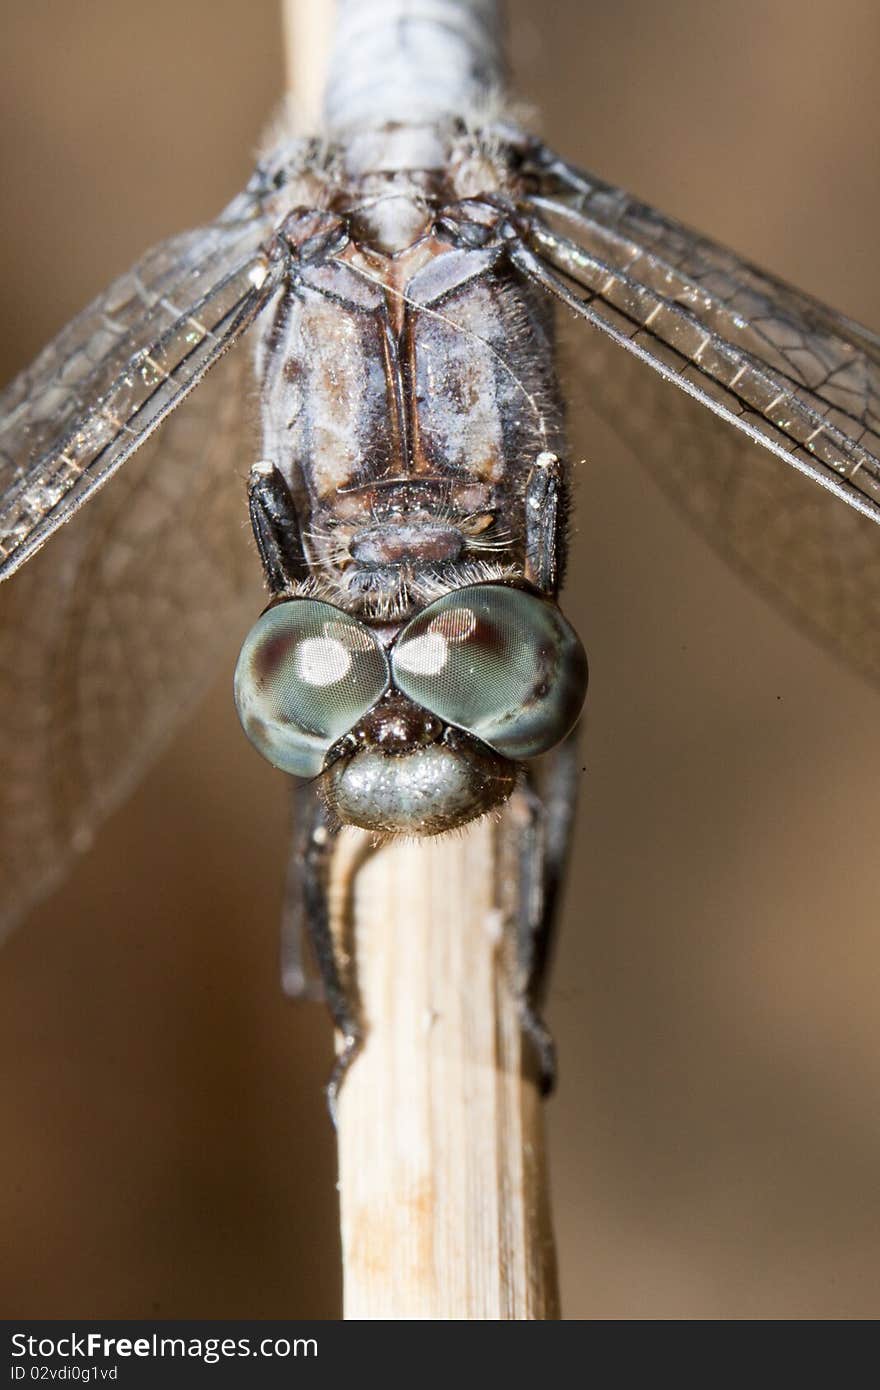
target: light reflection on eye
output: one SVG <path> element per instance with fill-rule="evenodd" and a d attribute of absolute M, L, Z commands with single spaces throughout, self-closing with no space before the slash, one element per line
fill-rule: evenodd
<path fill-rule="evenodd" d="M 296 677 L 307 685 L 319 687 L 329 686 L 343 679 L 352 668 L 352 658 L 343 643 L 336 639 L 324 636 L 319 638 L 305 638 L 294 649 L 293 664 Z"/>
<path fill-rule="evenodd" d="M 385 652 L 373 633 L 356 619 L 332 605 L 311 599 L 294 599 L 271 608 L 260 617 L 246 638 L 237 663 L 234 681 L 235 702 L 244 730 L 255 747 L 274 765 L 293 775 L 310 778 L 320 772 L 326 751 L 378 701 L 389 685 L 390 673 Z"/>
<path fill-rule="evenodd" d="M 476 614 L 470 608 L 456 604 L 457 605 L 439 613 L 429 622 L 429 631 L 442 637 L 449 643 L 464 642 L 472 636 L 477 624 Z M 450 600 L 459 599 L 459 594 L 450 596 Z"/>
<path fill-rule="evenodd" d="M 442 671 L 448 660 L 448 640 L 440 633 L 429 631 L 422 635 L 414 637 L 399 645 L 395 652 L 395 668 L 419 676 L 433 676 Z"/>

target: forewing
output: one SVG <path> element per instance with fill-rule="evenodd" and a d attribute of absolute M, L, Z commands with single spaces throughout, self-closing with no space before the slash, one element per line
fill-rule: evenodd
<path fill-rule="evenodd" d="M 537 224 L 532 249 L 551 290 L 594 325 L 568 334 L 580 392 L 627 443 L 663 489 L 726 558 L 803 626 L 873 680 L 880 681 L 880 499 L 880 341 L 875 334 L 644 205 L 544 154 L 543 189 L 529 204 Z M 823 486 L 810 487 L 803 473 Z"/>
<path fill-rule="evenodd" d="M 0 587 L 0 915 L 8 925 L 61 876 L 73 855 L 88 845 L 95 827 L 130 789 L 215 673 L 217 656 L 228 649 L 231 635 L 245 630 L 259 601 L 258 571 L 248 538 L 245 477 L 254 453 L 249 443 L 251 367 L 248 353 L 242 346 L 232 351 L 131 460 L 111 487 L 100 492 L 16 575 Z"/>
<path fill-rule="evenodd" d="M 173 238 L 156 248 L 88 307 L 0 395 L 0 579 L 12 573 L 129 457 L 251 322 L 273 290 L 273 271 L 264 248 L 272 236 L 259 196 L 245 192 L 211 226 Z"/>
<path fill-rule="evenodd" d="M 880 684 L 880 533 L 873 521 L 782 464 L 777 456 L 738 431 L 725 426 L 696 399 L 678 392 L 641 360 L 621 351 L 614 341 L 585 325 L 565 324 L 563 332 L 572 406 L 572 444 L 589 460 L 589 433 L 578 425 L 578 404 L 602 417 L 628 446 L 662 491 L 732 566 L 801 628 L 875 683 Z"/>
<path fill-rule="evenodd" d="M 579 312 L 670 381 L 874 520 L 880 520 L 880 349 L 877 335 L 750 265 L 718 245 L 544 152 L 540 192 L 526 202 L 531 250 L 554 288 Z"/>

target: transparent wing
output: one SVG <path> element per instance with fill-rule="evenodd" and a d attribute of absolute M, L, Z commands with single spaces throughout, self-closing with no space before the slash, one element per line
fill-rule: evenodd
<path fill-rule="evenodd" d="M 94 828 L 126 794 L 212 677 L 218 655 L 229 648 L 230 636 L 245 629 L 259 600 L 254 588 L 258 573 L 248 539 L 245 476 L 253 455 L 248 442 L 249 355 L 241 348 L 234 350 L 128 463 L 111 487 L 100 492 L 21 571 L 0 587 L 0 916 L 9 924 L 60 878 L 74 853 L 88 845 Z"/>
<path fill-rule="evenodd" d="M 653 210 L 538 150 L 542 191 L 525 203 L 531 229 L 520 267 L 600 331 L 582 331 L 573 345 L 581 391 L 639 457 L 665 491 L 723 555 L 804 626 L 870 678 L 880 681 L 880 536 L 874 525 L 880 518 L 880 340 L 876 335 Z M 823 485 L 811 488 L 800 473 Z"/>
<path fill-rule="evenodd" d="M 577 171 L 544 150 L 543 192 L 526 201 L 530 216 L 530 242 L 541 265 L 522 265 L 570 300 L 572 307 L 677 385 L 874 520 L 880 520 L 880 344 L 878 336 L 743 261 L 735 255 L 610 186 Z M 575 294 L 553 275 L 554 268 L 581 289 Z"/>
<path fill-rule="evenodd" d="M 880 532 L 870 519 L 809 482 L 741 432 L 725 426 L 696 399 L 676 391 L 643 361 L 622 351 L 613 340 L 581 324 L 562 325 L 572 444 L 589 460 L 589 427 L 578 419 L 579 405 L 599 415 L 630 448 L 658 486 L 721 555 L 798 626 L 876 684 L 880 684 Z"/>
<path fill-rule="evenodd" d="M 0 579 L 12 573 L 132 454 L 254 318 L 273 290 L 273 269 L 263 247 L 272 233 L 257 190 L 243 193 L 211 226 L 176 237 L 157 247 L 78 316 L 0 396 Z"/>

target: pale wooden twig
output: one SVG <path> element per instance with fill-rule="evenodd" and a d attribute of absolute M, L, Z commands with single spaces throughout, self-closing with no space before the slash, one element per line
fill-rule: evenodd
<path fill-rule="evenodd" d="M 339 1112 L 340 1187 L 346 1318 L 498 1319 L 557 1316 L 554 1256 L 546 1186 L 541 1107 L 534 1084 L 521 1076 L 521 1023 L 510 983 L 509 932 L 510 897 L 503 828 L 487 819 L 457 837 L 384 846 L 358 870 L 354 888 L 354 961 L 369 1037 L 342 1090 Z"/>
<path fill-rule="evenodd" d="M 333 30 L 333 0 L 281 0 L 287 93 L 293 105 L 297 120 L 305 131 L 317 130 L 321 119 L 325 81 Z"/>
<path fill-rule="evenodd" d="M 511 984 L 510 929 L 516 907 L 515 821 L 509 812 L 499 823 L 486 819 L 460 834 L 433 841 L 387 844 L 363 861 L 363 835 L 348 830 L 332 884 L 337 929 L 350 947 L 368 1039 L 343 1086 L 339 1107 L 340 1202 L 346 1318 L 501 1319 L 550 1318 L 558 1316 L 555 1265 L 545 1170 L 542 1109 L 533 1080 L 523 1075 L 521 1022 Z M 307 72 L 313 93 L 320 56 L 303 51 L 315 38 L 316 0 L 285 0 L 290 81 Z"/>

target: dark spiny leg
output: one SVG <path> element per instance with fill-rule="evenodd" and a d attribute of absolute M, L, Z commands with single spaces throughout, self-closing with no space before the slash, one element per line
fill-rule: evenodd
<path fill-rule="evenodd" d="M 542 921 L 534 942 L 532 996 L 539 1003 L 542 998 L 552 958 L 555 935 L 555 926 L 566 875 L 581 775 L 580 726 L 576 725 L 559 745 L 547 755 L 544 765 L 532 771 L 538 775 L 545 828 L 545 853 Z"/>
<path fill-rule="evenodd" d="M 324 988 L 325 997 L 337 1029 L 342 1036 L 343 1046 L 338 1056 L 327 1087 L 328 1106 L 335 1125 L 338 1094 L 343 1080 L 362 1042 L 362 1029 L 357 1014 L 357 1003 L 345 975 L 345 970 L 332 930 L 328 899 L 329 873 L 338 833 L 322 803 L 315 800 L 305 842 L 302 875 L 303 903 L 307 928 Z"/>
<path fill-rule="evenodd" d="M 516 865 L 518 873 L 518 888 L 516 930 L 516 988 L 522 1029 L 531 1042 L 537 1063 L 539 1091 L 543 1095 L 549 1094 L 555 1084 L 556 1066 L 555 1044 L 537 1008 L 534 995 L 535 964 L 538 938 L 544 924 L 544 879 L 545 845 L 543 804 L 528 778 L 514 791 L 509 804 L 509 814 L 516 836 Z"/>
<path fill-rule="evenodd" d="M 523 1029 L 535 1047 L 538 1062 L 540 1091 L 546 1095 L 554 1088 L 556 1073 L 555 1044 L 540 1012 L 549 967 L 561 887 L 564 879 L 577 796 L 578 766 L 578 740 L 575 728 L 558 748 L 549 755 L 540 782 L 531 768 L 511 801 L 511 812 L 520 832 L 517 850 L 519 873 L 519 916 L 517 924 L 517 983 Z"/>
<path fill-rule="evenodd" d="M 561 578 L 562 560 L 564 487 L 562 467 L 556 455 L 543 451 L 537 458 L 529 474 L 525 495 L 525 554 L 524 577 L 542 593 L 554 598 Z"/>
<path fill-rule="evenodd" d="M 306 915 L 304 881 L 307 850 L 313 827 L 315 792 L 310 784 L 292 781 L 292 830 L 282 910 L 280 950 L 282 988 L 289 997 L 300 999 L 324 999 L 323 990 L 318 980 L 309 977 L 306 967 L 306 939 L 309 931 Z"/>
<path fill-rule="evenodd" d="M 560 889 L 563 882 L 577 791 L 577 732 L 576 728 L 548 757 L 541 771 L 529 768 L 512 801 L 511 811 L 521 831 L 517 851 L 519 874 L 519 917 L 517 927 L 518 986 L 523 1030 L 532 1041 L 537 1055 L 541 1094 L 549 1094 L 556 1081 L 556 1057 L 554 1041 L 539 1012 L 550 956 Z M 547 597 L 555 597 L 560 581 L 564 558 L 565 487 L 562 466 L 554 453 L 540 453 L 530 472 L 525 493 L 525 578 Z"/>
<path fill-rule="evenodd" d="M 261 461 L 252 466 L 248 484 L 248 496 L 250 519 L 268 587 L 274 597 L 289 591 L 297 582 L 308 578 L 309 572 L 294 502 L 287 485 L 280 473 L 271 462 Z"/>

